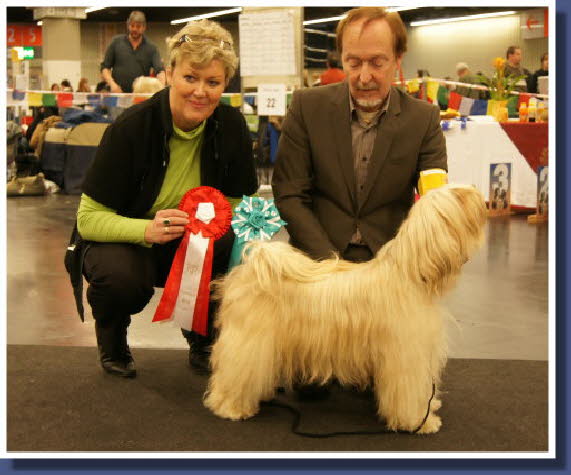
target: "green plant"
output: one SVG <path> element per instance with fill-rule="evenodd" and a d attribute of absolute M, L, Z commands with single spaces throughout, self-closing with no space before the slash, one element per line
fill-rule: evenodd
<path fill-rule="evenodd" d="M 494 72 L 491 79 L 484 75 L 478 75 L 478 79 L 489 88 L 490 96 L 491 100 L 507 100 L 514 89 L 516 84 L 521 80 L 525 78 L 525 75 L 517 76 L 510 75 L 506 77 L 505 74 L 505 64 L 506 60 L 500 57 L 496 57 L 491 64 L 494 66 Z"/>

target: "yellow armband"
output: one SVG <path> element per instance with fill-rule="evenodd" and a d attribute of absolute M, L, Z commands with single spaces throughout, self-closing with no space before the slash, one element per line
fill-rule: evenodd
<path fill-rule="evenodd" d="M 432 189 L 438 188 L 448 183 L 448 179 L 446 170 L 440 169 L 429 169 L 429 170 L 420 171 L 420 175 L 417 187 L 420 195 L 422 196 L 427 192 Z"/>

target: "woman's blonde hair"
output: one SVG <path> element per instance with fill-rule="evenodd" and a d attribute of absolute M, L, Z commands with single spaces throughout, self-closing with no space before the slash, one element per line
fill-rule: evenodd
<path fill-rule="evenodd" d="M 205 67 L 213 60 L 220 60 L 224 68 L 226 85 L 234 75 L 238 64 L 238 58 L 235 53 L 231 34 L 217 22 L 205 19 L 197 21 L 190 22 L 169 40 L 168 45 L 170 67 L 174 68 L 184 60 L 188 60 L 194 67 Z"/>

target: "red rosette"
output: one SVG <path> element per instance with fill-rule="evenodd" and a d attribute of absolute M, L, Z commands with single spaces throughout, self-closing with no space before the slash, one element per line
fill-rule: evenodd
<path fill-rule="evenodd" d="M 201 232 L 203 237 L 210 237 L 216 240 L 222 237 L 228 230 L 231 224 L 232 214 L 231 205 L 220 191 L 212 187 L 206 186 L 194 188 L 185 193 L 178 208 L 188 213 L 190 217 L 190 222 L 187 226 L 191 233 L 196 234 Z M 209 202 L 213 203 L 215 213 L 215 217 L 207 224 L 196 218 L 196 213 L 199 203 Z"/>
<path fill-rule="evenodd" d="M 162 297 L 156 310 L 153 321 L 164 321 L 172 319 L 175 312 L 175 320 L 181 323 L 182 328 L 190 329 L 203 335 L 207 335 L 208 322 L 209 288 L 211 276 L 213 256 L 213 241 L 222 237 L 230 228 L 232 216 L 231 206 L 222 193 L 217 189 L 206 186 L 190 189 L 183 197 L 178 208 L 188 213 L 190 222 L 186 227 L 178 249 L 175 255 Z M 188 312 L 188 320 L 184 313 L 184 325 L 180 322 L 181 318 L 179 311 L 174 312 L 183 278 L 183 271 L 191 234 L 200 235 L 209 241 L 203 261 L 195 263 L 201 266 L 202 272 L 199 280 L 198 291 L 195 296 L 193 312 Z M 207 224 L 195 216 L 200 203 L 212 203 L 215 215 Z"/>

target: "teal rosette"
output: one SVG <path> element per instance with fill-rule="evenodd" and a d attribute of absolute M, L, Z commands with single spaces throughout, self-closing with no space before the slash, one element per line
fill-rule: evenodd
<path fill-rule="evenodd" d="M 275 233 L 278 232 L 283 225 L 287 224 L 280 216 L 272 198 L 267 200 L 264 198 L 243 196 L 243 200 L 234 209 L 234 214 L 231 225 L 236 237 L 235 238 L 229 263 L 229 270 L 240 263 L 244 246 L 248 241 L 257 240 L 270 240 Z"/>

